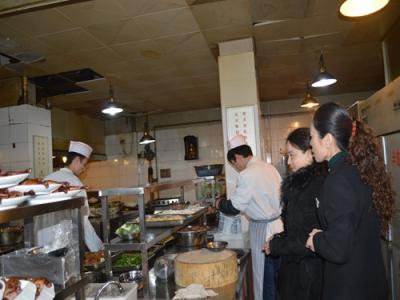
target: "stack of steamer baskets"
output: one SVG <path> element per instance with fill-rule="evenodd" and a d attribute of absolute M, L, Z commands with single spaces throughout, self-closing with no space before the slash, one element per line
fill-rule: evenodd
<path fill-rule="evenodd" d="M 180 287 L 186 287 L 189 285 L 194 283 L 201 284 L 207 289 L 211 289 L 219 295 L 212 299 L 234 299 L 235 295 L 236 284 L 238 279 L 237 262 L 236 253 L 229 250 L 225 250 L 218 252 L 214 252 L 207 249 L 202 249 L 179 254 L 175 260 L 175 282 Z"/>

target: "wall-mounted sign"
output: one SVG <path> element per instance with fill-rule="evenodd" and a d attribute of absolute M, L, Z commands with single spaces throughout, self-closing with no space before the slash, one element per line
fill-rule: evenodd
<path fill-rule="evenodd" d="M 226 109 L 227 115 L 227 126 L 228 140 L 234 136 L 238 134 L 245 136 L 248 144 L 252 149 L 254 155 L 257 155 L 256 139 L 255 120 L 255 107 L 252 105 L 248 106 L 231 107 Z"/>

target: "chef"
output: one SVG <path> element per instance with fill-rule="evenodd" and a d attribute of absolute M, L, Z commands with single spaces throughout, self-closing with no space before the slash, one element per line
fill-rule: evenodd
<path fill-rule="evenodd" d="M 83 184 L 78 177 L 83 171 L 92 152 L 92 148 L 88 145 L 82 142 L 75 141 L 71 141 L 69 147 L 69 151 L 67 155 L 66 167 L 48 175 L 44 180 L 52 180 L 62 182 L 67 182 L 71 185 L 78 186 L 83 186 Z M 87 247 L 92 253 L 103 249 L 103 244 L 97 235 L 93 227 L 88 218 L 89 214 L 89 207 L 87 199 L 86 191 L 82 190 L 80 195 L 86 199 L 83 209 L 83 219 L 84 239 Z"/>
<path fill-rule="evenodd" d="M 280 186 L 281 178 L 278 172 L 273 166 L 255 158 L 252 153 L 251 147 L 247 145 L 244 135 L 236 135 L 229 142 L 229 150 L 227 154 L 227 159 L 234 168 L 239 174 L 236 189 L 230 200 L 218 200 L 216 204 L 220 211 L 228 215 L 237 215 L 242 211 L 250 221 L 249 227 L 253 274 L 253 281 L 255 300 L 260 300 L 265 299 L 272 300 L 276 299 L 276 289 L 274 277 L 276 272 L 274 260 L 263 253 L 263 245 L 266 240 L 274 234 L 283 231 L 283 224 L 280 218 L 281 213 L 280 198 Z M 264 271 L 266 276 L 264 281 Z"/>

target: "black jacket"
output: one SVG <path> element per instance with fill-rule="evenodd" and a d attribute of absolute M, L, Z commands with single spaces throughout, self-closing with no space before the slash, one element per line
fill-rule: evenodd
<path fill-rule="evenodd" d="M 303 168 L 288 176 L 283 182 L 281 189 L 281 197 L 283 204 L 282 216 L 285 229 L 283 234 L 275 235 L 270 244 L 270 249 L 273 256 L 281 256 L 282 260 L 281 266 L 279 272 L 278 286 L 281 300 L 318 300 L 321 298 L 322 278 L 322 260 L 316 255 L 305 247 L 306 242 L 309 234 L 313 228 L 320 228 L 315 201 L 323 184 L 324 178 L 320 173 L 321 166 L 314 164 L 313 165 Z"/>
<path fill-rule="evenodd" d="M 376 211 L 373 206 L 371 189 L 361 181 L 360 175 L 356 167 L 347 162 L 347 157 L 343 156 L 333 165 L 325 182 L 319 198 L 319 206 L 318 213 L 323 231 L 314 236 L 314 245 L 317 253 L 325 259 L 324 272 L 323 299 L 342 300 L 382 300 L 387 299 L 387 288 L 380 241 L 380 229 Z"/>

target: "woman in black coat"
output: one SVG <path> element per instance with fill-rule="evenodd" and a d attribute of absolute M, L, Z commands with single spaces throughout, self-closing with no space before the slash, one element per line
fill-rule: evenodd
<path fill-rule="evenodd" d="M 344 108 L 334 103 L 328 103 L 323 105 L 316 111 L 311 128 L 311 143 L 315 161 L 328 161 L 329 172 L 320 195 L 316 201 L 322 229 L 313 229 L 307 242 L 307 247 L 319 255 L 324 259 L 324 270 L 323 299 L 342 300 L 385 300 L 388 296 L 386 279 L 380 242 L 380 233 L 385 232 L 393 214 L 394 203 L 393 190 L 382 159 L 377 142 L 369 128 L 361 122 L 357 121 L 353 122 Z"/>
<path fill-rule="evenodd" d="M 310 132 L 308 128 L 298 128 L 288 136 L 286 144 L 288 159 L 288 165 L 292 173 L 284 180 L 281 189 L 281 198 L 283 206 L 282 217 L 284 224 L 284 232 L 275 236 L 266 245 L 266 253 L 275 256 L 280 256 L 282 260 L 278 275 L 278 289 L 281 300 L 321 300 L 322 282 L 322 260 L 304 245 L 312 228 L 319 228 L 315 199 L 321 188 L 324 180 L 323 167 L 314 163 L 310 147 Z"/>

